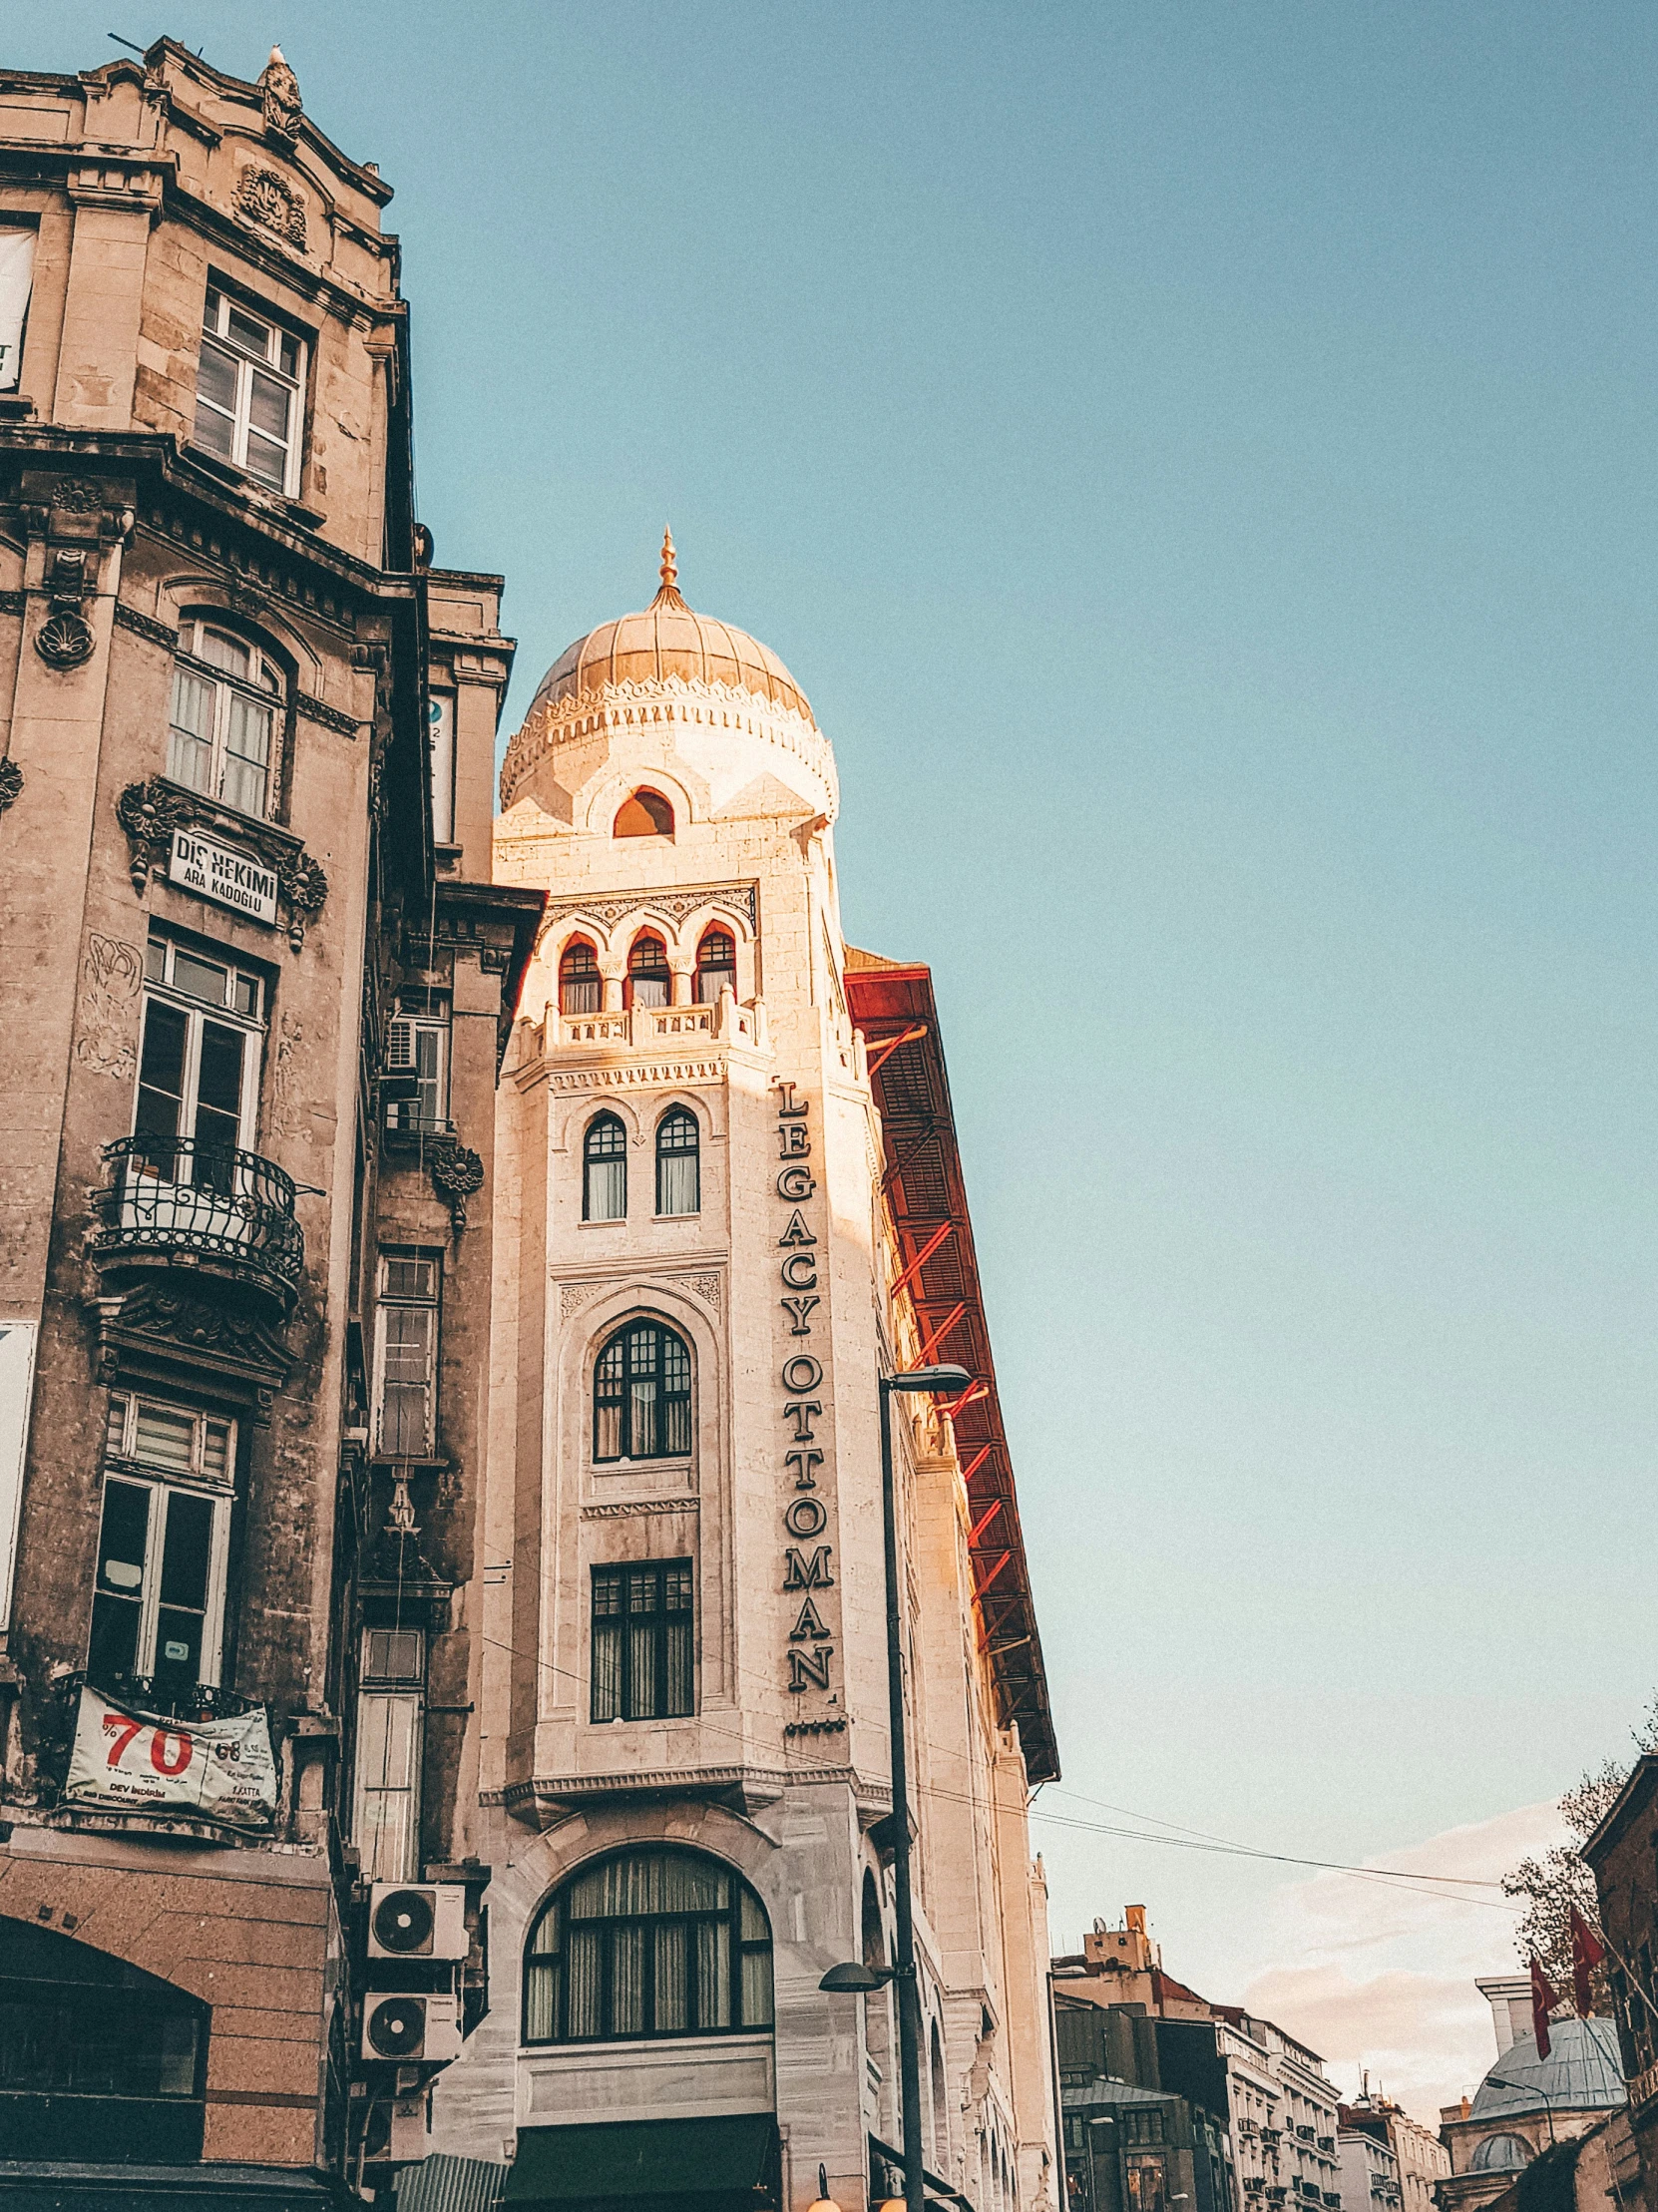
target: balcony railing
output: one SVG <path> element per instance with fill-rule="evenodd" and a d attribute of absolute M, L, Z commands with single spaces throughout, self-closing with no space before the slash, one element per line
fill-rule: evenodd
<path fill-rule="evenodd" d="M 727 995 L 713 1004 L 641 1006 L 608 1012 L 562 1012 L 549 1008 L 546 1023 L 546 1047 L 549 1052 L 611 1050 L 681 1051 L 715 1043 L 755 1045 L 764 1043 L 764 1016 L 759 1006 L 743 1006 Z"/>
<path fill-rule="evenodd" d="M 296 1284 L 303 1269 L 303 1233 L 294 1215 L 295 1183 L 280 1167 L 253 1152 L 181 1138 L 144 1135 L 125 1138 L 104 1148 L 112 1179 L 97 1196 L 102 1226 L 94 1242 L 95 1255 L 104 1259 L 144 1255 L 175 1256 L 207 1263 L 286 1292 Z"/>

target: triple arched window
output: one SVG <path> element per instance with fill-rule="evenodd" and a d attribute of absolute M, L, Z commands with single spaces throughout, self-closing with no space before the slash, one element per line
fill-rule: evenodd
<path fill-rule="evenodd" d="M 700 1212 L 700 1128 L 694 1112 L 682 1106 L 673 1106 L 660 1116 L 655 1133 L 655 1213 L 659 1216 L 693 1216 Z M 586 1129 L 583 1148 L 583 1220 L 614 1221 L 627 1217 L 626 1127 L 617 1114 L 607 1111 L 595 1116 Z"/>
<path fill-rule="evenodd" d="M 773 2025 L 772 1956 L 768 1917 L 754 1892 L 729 1867 L 701 1853 L 647 1847 L 626 1851 L 577 1873 L 550 1901 L 533 1925 L 525 1951 L 523 2038 L 527 2044 L 750 2032 Z"/>
<path fill-rule="evenodd" d="M 594 1457 L 597 1462 L 685 1457 L 691 1450 L 691 1366 L 688 1346 L 674 1331 L 655 1321 L 637 1319 L 611 1336 L 596 1361 L 594 1380 Z"/>

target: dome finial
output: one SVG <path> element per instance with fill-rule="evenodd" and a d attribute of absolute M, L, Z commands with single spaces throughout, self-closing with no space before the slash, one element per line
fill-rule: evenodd
<path fill-rule="evenodd" d="M 659 570 L 660 586 L 651 607 L 684 608 L 686 604 L 678 591 L 676 582 L 677 572 L 675 550 L 670 529 L 664 529 Z"/>

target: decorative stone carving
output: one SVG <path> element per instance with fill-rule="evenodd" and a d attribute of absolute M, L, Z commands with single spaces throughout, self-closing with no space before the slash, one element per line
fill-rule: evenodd
<path fill-rule="evenodd" d="M 0 814 L 10 807 L 21 794 L 24 787 L 24 777 L 21 768 L 9 757 L 0 758 Z"/>
<path fill-rule="evenodd" d="M 100 1320 L 99 1379 L 106 1384 L 127 1376 L 141 1380 L 207 1367 L 251 1407 L 256 1424 L 266 1423 L 275 1394 L 287 1377 L 291 1362 L 280 1339 L 261 1317 L 229 1296 L 209 1299 L 178 1291 L 162 1280 L 143 1283 L 120 1300 L 96 1300 Z"/>
<path fill-rule="evenodd" d="M 269 132 L 290 140 L 296 134 L 302 113 L 301 93 L 296 76 L 278 46 L 273 46 L 266 66 L 256 83 L 261 97 L 264 127 Z"/>
<path fill-rule="evenodd" d="M 72 513 L 95 512 L 105 505 L 107 495 L 104 487 L 98 481 L 79 479 L 64 479 L 53 487 L 50 496 L 52 509 Z"/>
<path fill-rule="evenodd" d="M 235 212 L 245 220 L 266 229 L 303 252 L 306 246 L 306 215 L 302 199 L 276 171 L 249 166 L 242 168 L 234 200 Z"/>
<path fill-rule="evenodd" d="M 582 1509 L 580 1518 L 586 1522 L 637 1517 L 649 1517 L 699 1512 L 699 1502 L 694 1496 L 628 1501 L 587 1506 Z"/>
<path fill-rule="evenodd" d="M 36 652 L 50 666 L 63 672 L 83 664 L 92 658 L 95 648 L 94 635 L 88 623 L 72 605 L 55 606 L 35 637 Z"/>
<path fill-rule="evenodd" d="M 132 881 L 142 897 L 152 869 L 166 865 L 177 828 L 196 825 L 250 846 L 276 873 L 280 895 L 288 907 L 288 941 L 295 953 L 302 949 L 308 922 L 321 910 L 329 891 L 322 866 L 289 836 L 270 825 L 239 819 L 230 822 L 211 803 L 160 777 L 127 786 L 117 802 L 118 816 L 130 842 Z"/>
<path fill-rule="evenodd" d="M 151 643 L 162 647 L 171 652 L 177 649 L 179 637 L 177 629 L 161 622 L 117 599 L 113 609 L 113 616 L 116 624 Z"/>
<path fill-rule="evenodd" d="M 571 896 L 549 902 L 538 935 L 538 947 L 570 918 L 583 917 L 609 931 L 628 916 L 647 908 L 676 923 L 704 906 L 722 906 L 745 919 L 751 932 L 758 933 L 758 891 L 755 882 L 691 886 L 623 894 L 616 897 Z"/>
<path fill-rule="evenodd" d="M 467 1227 L 466 1200 L 483 1187 L 484 1168 L 481 1156 L 451 1136 L 434 1139 L 428 1150 L 428 1170 L 435 1189 L 450 1205 L 452 1227 L 457 1235 Z"/>
<path fill-rule="evenodd" d="M 717 1274 L 704 1274 L 687 1278 L 687 1286 L 697 1296 L 716 1310 L 720 1309 L 722 1301 L 722 1278 Z"/>
<path fill-rule="evenodd" d="M 570 697 L 534 704 L 508 746 L 501 777 L 502 808 L 510 808 L 532 769 L 561 743 L 617 728 L 636 728 L 642 724 L 681 721 L 707 729 L 731 729 L 765 737 L 795 755 L 827 792 L 831 819 L 838 806 L 838 786 L 833 756 L 827 741 L 808 716 L 736 686 L 673 674 L 638 681 L 608 682 Z"/>
<path fill-rule="evenodd" d="M 136 1022 L 132 1014 L 143 984 L 144 964 L 139 949 L 125 942 L 94 934 L 89 937 L 83 968 L 83 988 L 79 1004 L 80 1021 L 74 1049 L 77 1061 L 92 1072 L 130 1082 L 137 1068 Z"/>
<path fill-rule="evenodd" d="M 569 1320 L 587 1303 L 611 1286 L 602 1280 L 591 1282 L 565 1283 L 561 1289 L 561 1319 Z"/>
<path fill-rule="evenodd" d="M 362 729 L 361 718 L 343 712 L 303 692 L 295 692 L 294 697 L 295 710 L 302 716 L 354 740 Z"/>

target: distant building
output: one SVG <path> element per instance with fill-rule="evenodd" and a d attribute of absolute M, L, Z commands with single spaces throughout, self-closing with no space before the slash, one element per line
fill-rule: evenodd
<path fill-rule="evenodd" d="M 1213 2003 L 1163 1971 L 1159 1948 L 1149 1939 L 1143 1906 L 1128 1906 L 1119 1929 L 1096 1922 L 1080 1953 L 1053 1961 L 1053 1988 L 1056 2012 L 1064 2000 L 1108 2008 L 1129 2007 L 1165 2022 L 1210 2022 L 1226 2084 L 1226 2124 L 1233 2186 L 1241 2212 L 1342 2212 L 1337 2144 L 1337 2094 L 1318 2055 L 1273 2022 L 1249 2014 L 1242 2007 Z"/>
<path fill-rule="evenodd" d="M 1183 2203 L 1194 2212 L 1235 2212 L 1227 2134 L 1226 2080 L 1212 2021 L 1149 2017 L 1138 2004 L 1101 2006 L 1055 1990 L 1054 2020 L 1070 2212 L 1166 2212 Z"/>
<path fill-rule="evenodd" d="M 1439 2138 L 1412 2118 L 1391 2098 L 1370 2092 L 1367 2081 L 1358 2100 L 1338 2108 L 1338 2149 L 1342 2160 L 1344 2212 L 1352 2212 L 1353 2200 L 1348 2189 L 1349 2159 L 1344 2146 L 1348 2132 L 1364 2131 L 1384 2141 L 1393 2157 L 1398 2193 L 1392 2200 L 1406 2212 L 1433 2212 L 1438 2182 L 1451 2172 L 1449 2155 Z"/>
<path fill-rule="evenodd" d="M 1654 1928 L 1658 1920 L 1658 1866 L 1651 1844 L 1658 1804 L 1658 1756 L 1640 1757 L 1624 1788 L 1584 1846 L 1583 1854 L 1596 1876 L 1601 1922 L 1608 1946 L 1608 1974 L 1617 2010 L 1616 2024 L 1628 2087 L 1630 2125 L 1642 2177 L 1642 2193 L 1648 2207 L 1658 2203 L 1658 2020 L 1652 2003 Z"/>
<path fill-rule="evenodd" d="M 1398 2158 L 1390 2142 L 1387 2117 L 1367 2104 L 1357 2106 L 1339 2105 L 1337 2138 L 1342 2212 L 1393 2212 L 1403 2201 Z"/>
<path fill-rule="evenodd" d="M 1472 2098 L 1442 2109 L 1442 2140 L 1450 2156 L 1451 2171 L 1439 2184 L 1438 2200 L 1443 2212 L 1481 2212 L 1505 2192 L 1517 2175 L 1552 2146 L 1587 2134 L 1626 2104 L 1615 2023 L 1599 2017 L 1550 2020 L 1548 2058 L 1540 2057 L 1531 2025 L 1529 1978 L 1514 1976 L 1481 1980 L 1477 1985 L 1491 2005 L 1498 2054 Z"/>

